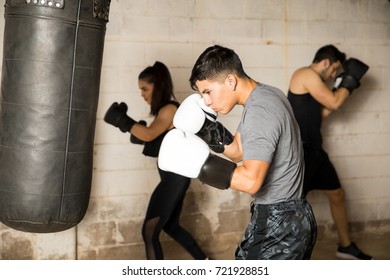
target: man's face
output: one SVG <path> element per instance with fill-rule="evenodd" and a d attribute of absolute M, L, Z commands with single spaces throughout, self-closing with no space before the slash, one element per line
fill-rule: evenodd
<path fill-rule="evenodd" d="M 323 79 L 326 81 L 330 79 L 335 79 L 336 77 L 339 73 L 342 68 L 340 61 L 338 61 L 331 64 L 331 65 L 323 70 L 322 75 Z"/>
<path fill-rule="evenodd" d="M 235 105 L 234 100 L 234 93 L 232 92 L 232 88 L 227 81 L 228 77 L 223 80 L 208 80 L 208 79 L 200 81 L 198 80 L 196 83 L 198 90 L 203 96 L 205 105 L 212 109 L 216 112 L 221 114 L 225 114 L 229 113 L 234 106 Z"/>

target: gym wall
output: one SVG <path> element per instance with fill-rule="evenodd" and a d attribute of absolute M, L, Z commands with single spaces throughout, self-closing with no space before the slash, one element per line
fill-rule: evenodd
<path fill-rule="evenodd" d="M 338 112 L 334 113 L 323 125 L 324 145 L 336 167 L 345 191 L 352 234 L 374 234 L 390 230 L 390 223 L 390 167 L 390 58 L 389 54 L 390 34 L 390 3 L 386 0 L 326 0 L 322 1 L 300 0 L 217 0 L 156 0 L 142 1 L 112 0 L 105 41 L 95 135 L 92 186 L 89 206 L 85 217 L 76 227 L 56 233 L 25 233 L 0 224 L 0 259 L 145 259 L 141 228 L 150 194 L 159 180 L 155 160 L 144 157 L 140 146 L 129 144 L 129 136 L 106 124 L 102 119 L 107 108 L 115 101 L 125 101 L 129 106 L 129 114 L 136 119 L 144 119 L 150 122 L 149 107 L 141 97 L 137 82 L 139 72 L 157 60 L 164 62 L 169 68 L 173 78 L 176 94 L 180 101 L 192 93 L 188 81 L 193 64 L 202 51 L 210 45 L 219 44 L 232 48 L 238 53 L 248 74 L 258 81 L 278 87 L 287 92 L 289 78 L 296 68 L 310 64 L 316 50 L 323 45 L 332 43 L 349 56 L 360 58 L 371 67 L 361 82 L 361 86 Z M 242 236 L 249 217 L 250 196 L 230 190 L 220 191 L 203 185 L 194 179 L 185 201 L 181 222 L 195 237 L 208 254 L 217 259 L 233 259 L 236 246 Z M 326 197 L 322 193 L 313 192 L 308 197 L 314 209 L 319 227 L 319 239 L 336 236 Z M 190 259 L 189 255 L 169 237 L 163 233 L 161 239 L 168 259 Z M 231 131 L 235 131 L 241 112 L 237 107 L 229 116 L 219 118 Z M 0 18 L 0 46 L 3 40 L 4 20 Z M 0 7 L 0 13 L 4 14 L 4 7 Z"/>

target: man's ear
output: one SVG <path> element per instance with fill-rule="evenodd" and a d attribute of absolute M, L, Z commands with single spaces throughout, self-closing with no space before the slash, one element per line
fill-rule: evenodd
<path fill-rule="evenodd" d="M 331 65 L 330 61 L 327 57 L 326 59 L 322 60 L 322 63 L 325 68 L 329 68 Z"/>
<path fill-rule="evenodd" d="M 231 74 L 230 74 L 226 77 L 225 81 L 226 85 L 233 90 L 237 89 L 236 88 L 237 83 L 237 79 L 235 75 Z"/>

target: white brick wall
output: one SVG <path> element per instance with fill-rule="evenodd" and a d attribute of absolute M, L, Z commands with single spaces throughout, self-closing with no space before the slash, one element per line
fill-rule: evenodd
<path fill-rule="evenodd" d="M 86 216 L 78 227 L 61 233 L 43 235 L 17 232 L 0 224 L 0 259 L 8 257 L 3 253 L 16 243 L 27 242 L 30 249 L 23 255 L 38 259 L 75 258 L 76 246 L 80 255 L 99 256 L 99 251 L 111 247 L 117 248 L 133 244 L 143 245 L 140 231 L 149 196 L 159 179 L 154 161 L 141 155 L 141 146 L 129 145 L 129 135 L 125 135 L 103 122 L 102 116 L 113 101 L 125 101 L 129 106 L 129 111 L 133 118 L 150 120 L 148 107 L 140 96 L 137 81 L 138 73 L 145 67 L 160 59 L 170 68 L 178 98 L 182 100 L 191 93 L 188 81 L 192 65 L 205 48 L 216 43 L 235 49 L 242 59 L 246 72 L 256 80 L 276 86 L 286 91 L 291 73 L 298 67 L 310 64 L 316 50 L 324 44 L 333 43 L 350 56 L 358 57 L 370 65 L 370 70 L 362 81 L 362 85 L 339 112 L 334 113 L 323 125 L 325 145 L 336 167 L 346 192 L 350 221 L 366 222 L 390 219 L 390 156 L 390 33 L 390 3 L 386 0 L 326 0 L 322 1 L 302 0 L 216 0 L 157 0 L 141 1 L 111 0 L 110 19 L 107 29 L 96 128 L 93 184 L 90 205 Z M 224 211 L 237 211 L 248 208 L 249 196 L 228 191 L 222 192 L 202 186 L 195 179 L 191 191 L 198 200 L 188 203 L 185 214 L 190 215 L 199 213 L 208 219 L 211 235 L 216 236 L 221 224 L 219 214 Z M 313 192 L 309 197 L 313 205 L 319 223 L 332 223 L 326 198 L 320 193 Z M 239 120 L 241 109 L 237 108 L 228 116 L 221 116 L 221 120 L 229 129 L 234 131 Z M 131 227 L 129 234 L 123 234 L 123 226 Z M 0 33 L 4 30 L 4 21 L 0 18 Z M 233 229 L 240 236 L 244 228 Z M 220 248 L 206 248 L 211 253 Z M 96 232 L 101 234 L 102 238 L 96 238 Z M 142 253 L 136 258 L 144 258 Z"/>

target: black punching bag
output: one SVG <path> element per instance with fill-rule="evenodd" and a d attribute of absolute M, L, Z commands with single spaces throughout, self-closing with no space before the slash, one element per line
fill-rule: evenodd
<path fill-rule="evenodd" d="M 0 221 L 13 229 L 29 232 L 43 233 L 63 231 L 75 226 L 84 218 L 89 202 L 93 167 L 93 147 L 104 41 L 109 9 L 110 0 L 6 0 L 0 108 Z"/>

